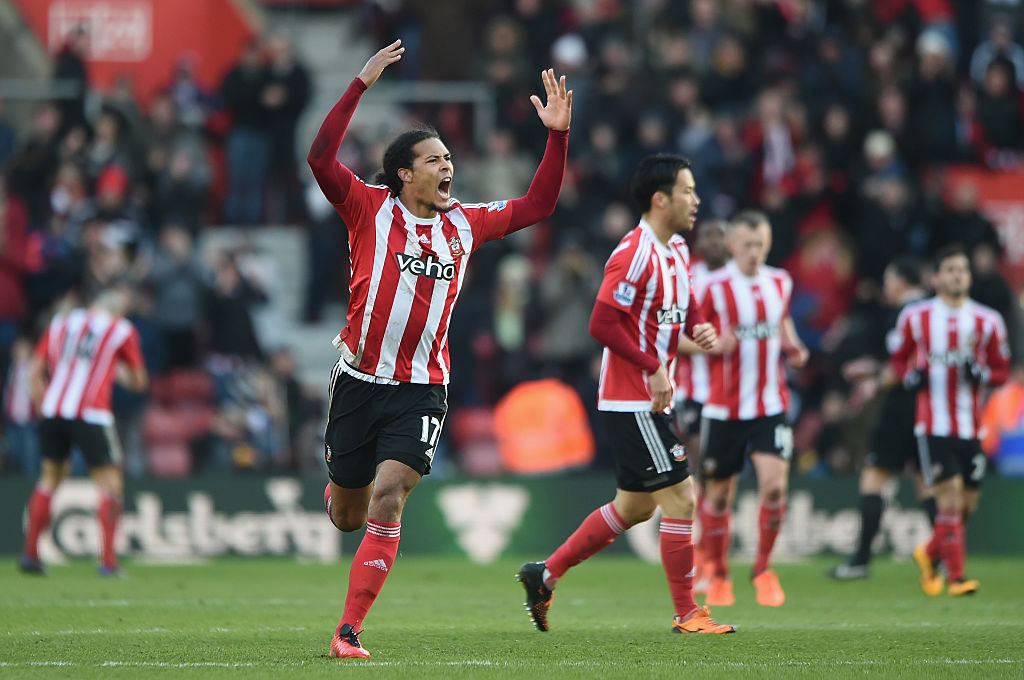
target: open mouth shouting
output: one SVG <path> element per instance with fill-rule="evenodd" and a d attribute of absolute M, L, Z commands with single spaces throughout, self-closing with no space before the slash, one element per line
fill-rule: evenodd
<path fill-rule="evenodd" d="M 448 177 L 441 180 L 438 186 L 437 193 L 441 200 L 446 203 L 451 199 L 451 192 L 452 178 Z"/>

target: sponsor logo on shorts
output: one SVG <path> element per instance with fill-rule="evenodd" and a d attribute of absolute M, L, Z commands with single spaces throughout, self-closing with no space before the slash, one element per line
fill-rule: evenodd
<path fill-rule="evenodd" d="M 332 451 L 329 445 L 325 444 L 325 459 L 327 463 L 331 463 L 332 459 Z"/>

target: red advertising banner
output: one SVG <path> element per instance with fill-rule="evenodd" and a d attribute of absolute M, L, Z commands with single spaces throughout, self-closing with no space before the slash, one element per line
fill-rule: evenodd
<path fill-rule="evenodd" d="M 241 47 L 257 30 L 231 0 L 13 0 L 28 25 L 51 54 L 55 54 L 63 47 L 70 31 L 78 26 L 86 26 L 89 36 L 87 66 L 91 87 L 103 92 L 124 75 L 132 77 L 138 95 L 143 102 L 169 85 L 177 64 L 184 59 L 191 61 L 200 85 L 214 91 L 224 75 L 233 65 Z"/>
<path fill-rule="evenodd" d="M 978 190 L 980 211 L 994 223 L 1005 251 L 1005 256 L 1001 270 L 1011 287 L 1018 293 L 1024 292 L 1024 171 L 1006 171 L 996 172 L 972 166 L 959 166 L 948 170 L 946 176 L 947 187 L 951 189 L 963 182 L 971 182 Z"/>

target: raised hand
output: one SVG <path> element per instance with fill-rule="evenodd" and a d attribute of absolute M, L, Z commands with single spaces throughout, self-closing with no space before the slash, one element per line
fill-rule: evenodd
<path fill-rule="evenodd" d="M 542 105 L 541 99 L 536 95 L 531 95 L 530 100 L 533 104 L 542 123 L 549 129 L 563 131 L 568 129 L 570 125 L 572 102 L 572 91 L 566 91 L 565 75 L 557 79 L 553 69 L 548 69 L 542 72 L 542 77 L 547 97 L 547 103 Z"/>
<path fill-rule="evenodd" d="M 391 64 L 400 60 L 405 48 L 401 46 L 401 40 L 399 39 L 374 54 L 366 63 L 358 76 L 364 83 L 368 87 L 372 86 L 380 76 L 385 68 Z"/>

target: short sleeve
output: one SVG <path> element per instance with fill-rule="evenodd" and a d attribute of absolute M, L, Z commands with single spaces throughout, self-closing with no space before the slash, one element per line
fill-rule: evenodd
<path fill-rule="evenodd" d="M 144 361 L 142 352 L 140 339 L 137 331 L 133 325 L 127 338 L 118 351 L 118 357 L 123 361 L 131 368 L 136 370 L 144 368 Z"/>
<path fill-rule="evenodd" d="M 638 289 L 645 284 L 643 271 L 638 275 L 630 271 L 635 252 L 635 248 L 620 246 L 610 257 L 605 266 L 604 275 L 598 295 L 597 300 L 616 308 L 624 310 L 630 310 L 639 298 Z"/>
<path fill-rule="evenodd" d="M 504 237 L 510 228 L 512 212 L 506 199 L 485 204 L 458 205 L 457 207 L 465 216 L 473 234 L 473 251 L 486 242 L 500 239 Z"/>

